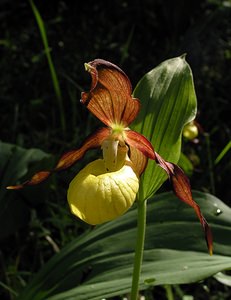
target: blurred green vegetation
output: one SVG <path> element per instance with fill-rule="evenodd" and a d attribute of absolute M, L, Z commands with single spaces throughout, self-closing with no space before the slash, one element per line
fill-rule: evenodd
<path fill-rule="evenodd" d="M 231 133 L 230 119 L 231 71 L 231 2 L 214 0 L 164 1 L 159 0 L 107 1 L 73 1 L 55 0 L 34 2 L 43 20 L 48 43 L 45 49 L 36 20 L 29 1 L 0 0 L 0 22 L 1 26 L 0 41 L 0 65 L 1 69 L 0 84 L 1 115 L 0 122 L 1 141 L 8 144 L 0 145 L 1 166 L 0 175 L 2 189 L 10 159 L 22 152 L 26 149 L 37 148 L 45 152 L 42 166 L 51 166 L 57 156 L 69 149 L 78 147 L 85 137 L 100 124 L 79 103 L 81 90 L 88 90 L 90 82 L 89 74 L 84 71 L 83 64 L 96 58 L 102 58 L 117 64 L 127 73 L 134 87 L 142 75 L 164 60 L 187 52 L 187 59 L 193 71 L 198 103 L 198 115 L 197 120 L 200 130 L 198 138 L 193 141 L 184 141 L 183 150 L 193 165 L 191 180 L 193 188 L 213 193 L 227 204 L 231 205 L 230 193 L 231 163 L 230 151 L 222 152 L 229 145 Z M 70 171 L 52 177 L 45 186 L 41 186 L 21 192 L 14 192 L 14 199 L 17 203 L 15 210 L 25 211 L 25 215 L 21 215 L 23 221 L 15 222 L 0 241 L 0 299 L 15 299 L 15 295 L 23 288 L 33 273 L 37 271 L 50 257 L 75 236 L 89 228 L 70 215 L 66 202 L 66 189 L 72 175 L 96 153 L 94 151 L 86 156 L 85 161 L 80 163 Z M 201 283 L 183 287 L 183 291 L 175 288 L 176 299 L 180 299 L 183 293 L 192 295 L 197 299 L 229 299 L 231 294 L 227 287 L 211 278 Z M 52 79 L 46 54 L 51 56 L 62 94 L 63 110 L 58 105 L 58 95 Z M 26 177 L 27 171 L 31 173 L 41 167 L 39 157 L 29 160 L 22 176 Z M 158 299 L 165 299 L 165 288 L 155 288 L 152 293 Z M 3 204 L 9 194 L 1 191 Z M 66 127 L 64 132 L 60 119 L 66 119 Z M 10 174 L 7 184 L 15 184 L 9 180 L 18 179 Z M 7 146 L 10 150 L 10 156 L 4 152 Z M 45 153 L 54 153 L 49 160 Z M 8 224 L 3 222 L 2 233 Z"/>

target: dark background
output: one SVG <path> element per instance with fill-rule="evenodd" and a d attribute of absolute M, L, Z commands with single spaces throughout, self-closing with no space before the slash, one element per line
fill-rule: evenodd
<path fill-rule="evenodd" d="M 38 148 L 46 152 L 59 155 L 63 152 L 79 145 L 85 136 L 91 132 L 98 124 L 79 103 L 81 90 L 88 90 L 90 82 L 89 74 L 85 73 L 83 64 L 96 58 L 102 58 L 117 64 L 127 73 L 134 87 L 145 73 L 166 59 L 187 53 L 187 59 L 193 71 L 198 103 L 198 113 L 197 120 L 201 129 L 197 142 L 184 142 L 183 150 L 194 165 L 194 171 L 191 178 L 193 188 L 213 193 L 230 206 L 230 152 L 215 166 L 215 159 L 230 140 L 231 48 L 231 2 L 214 0 L 164 1 L 159 0 L 107 1 L 34 1 L 45 23 L 50 51 L 61 88 L 64 107 L 62 113 L 67 122 L 66 131 L 62 131 L 60 123 L 60 114 L 39 29 L 29 2 L 25 1 L 0 0 L 0 67 L 1 71 L 0 82 L 0 140 L 26 148 Z M 59 176 L 53 187 L 53 191 L 41 201 L 27 203 L 30 218 L 27 226 L 16 230 L 1 241 L 1 262 L 3 266 L 0 281 L 19 291 L 23 286 L 16 277 L 16 269 L 27 270 L 30 274 L 36 271 L 53 253 L 44 239 L 45 233 L 52 234 L 60 246 L 65 245 L 72 237 L 73 232 L 82 232 L 85 228 L 81 222 L 73 229 L 72 220 L 59 205 L 64 206 L 66 186 L 69 178 Z M 201 285 L 193 288 L 199 300 L 204 291 Z M 15 299 L 5 289 L 1 294 L 0 299 Z M 56 222 L 53 213 L 62 220 L 62 224 Z M 224 290 L 221 298 L 210 299 L 227 299 Z M 56 208 L 50 204 L 55 198 Z M 8 276 L 9 270 L 13 270 L 13 275 Z M 20 263 L 16 262 L 20 252 Z M 35 251 L 32 258 L 30 252 Z"/>

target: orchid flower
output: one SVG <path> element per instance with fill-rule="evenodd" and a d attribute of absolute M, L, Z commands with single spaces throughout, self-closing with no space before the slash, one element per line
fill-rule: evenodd
<path fill-rule="evenodd" d="M 114 219 L 123 214 L 131 207 L 135 200 L 139 187 L 139 179 L 146 167 L 148 159 L 155 160 L 158 165 L 167 173 L 177 197 L 194 209 L 204 230 L 208 248 L 211 255 L 212 253 L 212 235 L 209 227 L 198 206 L 192 197 L 189 180 L 178 166 L 170 162 L 165 161 L 153 148 L 151 144 L 143 135 L 130 129 L 129 126 L 139 113 L 140 107 L 140 103 L 138 99 L 132 97 L 132 89 L 130 81 L 126 74 L 117 66 L 100 58 L 85 64 L 85 68 L 91 75 L 92 80 L 90 91 L 81 93 L 81 103 L 106 126 L 100 129 L 88 137 L 79 149 L 70 151 L 63 155 L 52 170 L 48 170 L 38 172 L 29 180 L 19 185 L 13 186 L 9 186 L 8 189 L 20 189 L 28 185 L 35 185 L 47 179 L 52 173 L 66 169 L 70 167 L 83 157 L 88 150 L 94 148 L 101 147 L 103 155 L 103 159 L 98 159 L 90 163 L 77 174 L 70 184 L 67 195 L 68 200 L 72 213 L 84 221 L 92 225 L 99 224 Z"/>

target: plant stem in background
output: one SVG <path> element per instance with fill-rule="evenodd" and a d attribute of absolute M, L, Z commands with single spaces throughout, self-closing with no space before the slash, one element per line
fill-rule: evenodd
<path fill-rule="evenodd" d="M 146 221 L 146 202 L 147 200 L 143 201 L 137 201 L 138 220 L 137 225 L 137 230 L 136 245 L 134 262 L 133 271 L 132 283 L 131 296 L 130 300 L 137 300 L 139 288 L 139 283 L 141 268 L 143 256 L 144 244 L 145 237 Z"/>
<path fill-rule="evenodd" d="M 66 123 L 63 104 L 63 100 L 59 83 L 55 68 L 51 57 L 50 50 L 47 37 L 45 26 L 41 16 L 38 10 L 33 1 L 34 0 L 29 0 L 31 6 L 38 25 L 44 47 L 44 49 L 47 59 L 50 71 L 54 89 L 56 96 L 58 107 L 59 109 L 61 126 L 63 134 L 65 133 L 66 127 Z"/>
<path fill-rule="evenodd" d="M 230 140 L 220 153 L 215 160 L 214 164 L 217 165 L 223 158 L 228 152 L 231 148 L 231 142 Z"/>

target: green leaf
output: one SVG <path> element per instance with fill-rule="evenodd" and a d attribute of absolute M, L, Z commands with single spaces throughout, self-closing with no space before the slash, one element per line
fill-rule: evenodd
<path fill-rule="evenodd" d="M 196 113 L 196 98 L 191 70 L 185 59 L 184 55 L 176 58 L 170 59 L 162 63 L 144 76 L 137 85 L 134 91 L 134 97 L 139 98 L 141 102 L 141 110 L 138 117 L 132 125 L 132 129 L 136 130 L 147 137 L 151 142 L 154 147 L 155 151 L 159 153 L 164 159 L 173 163 L 177 163 L 180 155 L 181 147 L 181 138 L 183 127 L 195 117 Z M 155 162 L 149 161 L 148 166 L 143 175 L 139 195 L 142 200 L 152 196 L 167 178 L 163 170 L 157 166 Z"/>
<path fill-rule="evenodd" d="M 214 278 L 219 282 L 223 284 L 231 287 L 231 276 L 229 275 L 227 275 L 221 272 L 218 272 L 215 276 L 214 274 Z"/>
<path fill-rule="evenodd" d="M 224 270 L 231 268 L 231 261 L 230 257 L 231 249 L 230 241 L 231 231 L 231 209 L 212 195 L 194 192 L 194 198 L 200 206 L 205 216 L 210 223 L 214 234 L 214 256 L 208 256 L 205 242 L 202 234 L 200 225 L 192 209 L 181 202 L 171 193 L 158 194 L 148 205 L 146 244 L 145 242 L 144 258 L 140 283 L 140 289 L 147 289 L 150 285 L 171 284 L 180 284 L 198 281 Z M 130 291 L 136 232 L 137 212 L 135 208 L 116 220 L 97 227 L 79 237 L 53 257 L 42 269 L 20 295 L 19 300 L 73 300 L 96 300 L 126 293 Z"/>
<path fill-rule="evenodd" d="M 28 222 L 29 216 L 29 210 L 27 204 L 26 206 L 25 197 L 29 201 L 29 194 L 28 192 L 23 195 L 23 193 L 17 193 L 6 189 L 7 186 L 15 184 L 19 181 L 23 182 L 23 178 L 28 172 L 29 168 L 37 162 L 39 161 L 40 169 L 44 163 L 41 160 L 49 158 L 50 160 L 50 156 L 44 152 L 38 149 L 32 149 L 28 150 L 11 144 L 0 142 L 0 182 L 1 186 L 0 191 L 0 239 L 5 237 L 8 235 L 13 233 L 23 226 Z M 40 188 L 39 196 L 44 199 L 44 194 Z M 38 194 L 38 190 L 35 189 L 30 196 Z M 36 197 L 33 197 L 33 202 L 35 202 Z"/>
<path fill-rule="evenodd" d="M 194 167 L 192 163 L 184 153 L 181 153 L 180 156 L 178 163 L 178 166 L 182 168 L 187 176 L 191 176 L 193 173 Z"/>

